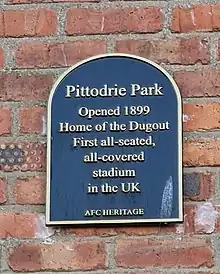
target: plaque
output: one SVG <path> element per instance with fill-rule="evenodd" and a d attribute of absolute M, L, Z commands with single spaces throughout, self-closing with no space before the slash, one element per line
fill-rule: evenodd
<path fill-rule="evenodd" d="M 55 84 L 50 94 L 48 105 L 47 176 L 46 223 L 50 225 L 85 224 L 115 224 L 169 222 L 179 222 L 183 220 L 182 205 L 182 109 L 181 96 L 177 86 L 173 79 L 163 68 L 151 61 L 137 56 L 124 54 L 107 54 L 93 57 L 78 63 L 66 71 Z"/>

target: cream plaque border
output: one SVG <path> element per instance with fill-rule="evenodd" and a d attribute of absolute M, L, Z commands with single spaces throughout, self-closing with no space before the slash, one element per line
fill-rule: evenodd
<path fill-rule="evenodd" d="M 77 225 L 86 224 L 105 224 L 142 223 L 160 223 L 179 222 L 183 221 L 183 208 L 182 185 L 182 104 L 180 92 L 175 82 L 168 72 L 161 67 L 155 63 L 147 59 L 137 56 L 128 54 L 120 53 L 115 53 L 111 54 L 107 54 L 97 55 L 84 60 L 78 63 L 71 67 L 61 75 L 55 83 L 50 93 L 48 102 L 47 119 L 47 176 L 46 199 L 46 225 L 58 225 L 79 224 Z M 50 221 L 50 186 L 51 156 L 51 114 L 52 100 L 55 92 L 58 86 L 63 79 L 72 71 L 82 65 L 91 61 L 106 57 L 125 57 L 130 58 L 144 62 L 153 66 L 163 73 L 169 80 L 173 86 L 177 97 L 178 111 L 178 148 L 179 170 L 179 175 L 178 173 L 179 181 L 179 186 L 178 184 L 179 192 L 179 218 L 161 219 L 136 219 L 102 220 L 96 220 L 74 221 Z"/>

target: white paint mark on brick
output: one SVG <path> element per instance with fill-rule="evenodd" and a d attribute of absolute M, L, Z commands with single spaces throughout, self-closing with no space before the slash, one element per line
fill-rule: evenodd
<path fill-rule="evenodd" d="M 46 228 L 45 221 L 45 216 L 43 215 L 38 216 L 35 220 L 35 223 L 36 227 L 35 228 L 35 238 L 41 239 L 45 239 L 51 236 L 55 233 L 55 230 L 53 228 L 47 227 Z"/>
<path fill-rule="evenodd" d="M 196 26 L 195 17 L 194 10 L 191 10 L 190 12 L 192 20 L 193 25 Z"/>
<path fill-rule="evenodd" d="M 218 218 L 219 214 L 215 209 L 211 202 L 207 202 L 205 203 L 197 206 L 195 217 L 195 229 L 196 231 L 201 233 L 205 233 L 209 234 L 214 232 L 215 228 L 216 219 Z"/>
<path fill-rule="evenodd" d="M 178 224 L 176 227 L 176 233 L 183 234 L 184 232 L 184 225 L 182 224 Z"/>
<path fill-rule="evenodd" d="M 72 247 L 66 246 L 66 249 L 70 251 L 74 251 L 74 249 Z"/>
<path fill-rule="evenodd" d="M 47 127 L 46 115 L 43 115 L 42 118 L 42 132 L 41 133 L 42 135 L 46 135 Z"/>
<path fill-rule="evenodd" d="M 186 122 L 190 120 L 190 116 L 189 116 L 185 114 L 183 114 L 183 122 Z"/>
<path fill-rule="evenodd" d="M 105 17 L 103 15 L 101 23 L 101 33 L 104 29 Z"/>

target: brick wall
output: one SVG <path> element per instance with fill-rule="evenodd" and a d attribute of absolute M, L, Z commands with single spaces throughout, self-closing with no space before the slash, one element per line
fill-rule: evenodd
<path fill-rule="evenodd" d="M 0 273 L 48 271 L 46 272 L 99 273 L 123 274 L 142 273 L 191 273 L 220 273 L 220 176 L 220 98 L 220 6 L 219 1 L 198 0 L 142 1 L 77 0 L 1 0 L 0 9 L 0 202 Z M 48 95 L 55 80 L 66 68 L 87 57 L 106 52 L 123 52 L 135 54 L 148 58 L 160 64 L 172 74 L 180 87 L 184 104 L 184 224 L 164 226 L 144 226 L 93 228 L 45 228 L 45 173 L 46 107 Z"/>

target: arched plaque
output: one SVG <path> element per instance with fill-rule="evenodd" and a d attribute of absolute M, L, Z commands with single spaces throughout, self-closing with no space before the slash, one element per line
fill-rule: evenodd
<path fill-rule="evenodd" d="M 67 70 L 56 82 L 50 94 L 48 106 L 47 175 L 46 223 L 50 225 L 63 224 L 136 223 L 163 222 L 177 222 L 182 221 L 182 119 L 181 97 L 177 86 L 169 74 L 162 68 L 153 62 L 137 56 L 122 54 L 107 54 L 93 57 L 79 63 Z"/>

